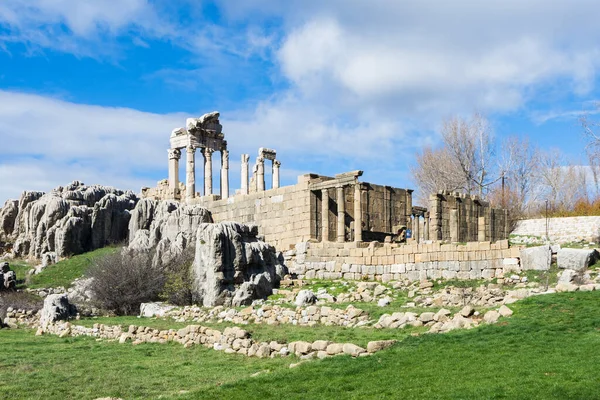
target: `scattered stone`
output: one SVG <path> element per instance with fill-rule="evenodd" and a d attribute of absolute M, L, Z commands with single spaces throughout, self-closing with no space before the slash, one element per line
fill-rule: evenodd
<path fill-rule="evenodd" d="M 502 305 L 499 309 L 498 311 L 501 316 L 504 317 L 509 317 L 513 315 L 513 311 L 508 307 L 506 305 Z"/>
<path fill-rule="evenodd" d="M 466 318 L 470 317 L 475 311 L 475 309 L 470 305 L 465 305 L 460 311 L 460 315 L 461 315 Z"/>
<path fill-rule="evenodd" d="M 295 301 L 294 303 L 299 307 L 314 304 L 317 300 L 317 299 L 314 293 L 310 290 L 301 290 L 296 297 Z"/>
<path fill-rule="evenodd" d="M 381 340 L 377 341 L 372 341 L 367 344 L 367 351 L 370 353 L 374 353 L 387 348 L 391 346 L 397 342 L 396 340 Z"/>
<path fill-rule="evenodd" d="M 500 317 L 500 313 L 499 312 L 494 310 L 491 310 L 485 313 L 483 318 L 486 323 L 491 324 L 496 323 Z"/>

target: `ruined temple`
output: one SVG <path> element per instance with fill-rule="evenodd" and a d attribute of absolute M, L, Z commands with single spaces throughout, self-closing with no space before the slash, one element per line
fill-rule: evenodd
<path fill-rule="evenodd" d="M 154 188 L 142 188 L 142 197 L 162 200 L 166 199 L 201 205 L 210 211 L 215 222 L 229 221 L 256 224 L 267 242 L 282 250 L 290 249 L 300 242 L 404 242 L 410 243 L 496 241 L 508 238 L 508 220 L 506 210 L 492 209 L 490 204 L 477 197 L 458 193 L 442 192 L 432 195 L 426 207 L 413 205 L 413 190 L 373 184 L 359 181 L 364 171 L 349 171 L 330 177 L 312 173 L 299 176 L 296 185 L 280 187 L 280 163 L 276 150 L 260 147 L 250 176 L 249 154 L 241 154 L 241 188 L 231 195 L 229 188 L 229 154 L 218 111 L 186 120 L 186 126 L 172 130 L 168 152 L 169 177 Z M 202 155 L 204 175 L 203 194 L 196 190 L 196 152 L 199 148 Z M 213 193 L 213 156 L 215 152 L 220 152 L 220 194 Z M 183 148 L 186 154 L 186 172 L 185 183 L 179 181 L 179 164 Z M 265 161 L 271 161 L 272 181 L 271 188 L 267 189 L 265 182 Z"/>

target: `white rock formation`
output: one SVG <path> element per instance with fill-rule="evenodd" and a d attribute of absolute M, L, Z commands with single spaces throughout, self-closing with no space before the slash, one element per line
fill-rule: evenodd
<path fill-rule="evenodd" d="M 142 199 L 133 211 L 129 226 L 129 251 L 148 251 L 156 249 L 154 262 L 164 264 L 178 255 L 189 246 L 195 246 L 197 228 L 202 224 L 212 222 L 212 218 L 208 210 L 198 205 L 186 205 L 167 200 L 163 201 L 148 199 Z"/>
<path fill-rule="evenodd" d="M 53 252 L 59 257 L 78 254 L 124 240 L 127 236 L 127 227 L 130 216 L 129 211 L 133 209 L 138 199 L 135 193 L 98 185 L 88 186 L 76 181 L 65 187 L 59 187 L 46 194 L 39 192 L 24 192 L 16 205 L 15 201 L 8 201 L 0 213 L 0 237 L 14 243 L 13 252 L 16 257 L 29 257 L 40 260 L 45 253 Z"/>
<path fill-rule="evenodd" d="M 48 325 L 56 321 L 70 319 L 76 315 L 76 308 L 70 303 L 66 294 L 50 294 L 45 299 L 43 308 L 41 312 L 40 322 L 40 326 L 44 331 Z"/>
<path fill-rule="evenodd" d="M 195 258 L 193 269 L 195 297 L 197 301 L 205 306 L 228 305 L 238 306 L 250 304 L 254 299 L 265 298 L 272 293 L 273 287 L 277 287 L 283 276 L 287 273 L 286 269 L 282 264 L 283 257 L 275 252 L 274 248 L 257 238 L 258 231 L 256 226 L 249 226 L 232 222 L 224 222 L 215 224 L 203 223 L 198 229 L 196 241 Z"/>

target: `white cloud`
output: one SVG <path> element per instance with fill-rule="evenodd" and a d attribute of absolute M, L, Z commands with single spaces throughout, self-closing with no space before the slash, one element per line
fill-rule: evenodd
<path fill-rule="evenodd" d="M 0 91 L 0 199 L 18 196 L 22 190 L 45 190 L 59 184 L 63 185 L 73 180 L 82 180 L 88 183 L 102 183 L 138 191 L 142 184 L 153 186 L 156 180 L 166 175 L 166 151 L 171 130 L 185 121 L 185 116 L 178 114 L 160 115 L 122 108 L 111 108 L 76 104 L 37 95 Z"/>

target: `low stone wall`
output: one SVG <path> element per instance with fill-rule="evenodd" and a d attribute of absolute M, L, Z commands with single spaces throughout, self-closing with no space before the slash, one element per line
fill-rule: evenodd
<path fill-rule="evenodd" d="M 555 242 L 570 242 L 582 240 L 596 243 L 600 241 L 600 216 L 584 216 L 580 217 L 548 218 L 548 234 L 551 240 Z M 515 230 L 511 233 L 517 235 L 542 237 L 546 235 L 546 218 L 539 219 L 531 219 L 519 221 Z"/>
<path fill-rule="evenodd" d="M 248 307 L 240 310 L 232 309 L 221 310 L 217 308 L 208 310 L 193 306 L 167 312 L 165 315 L 181 322 L 185 321 L 204 322 L 229 322 L 237 324 L 262 323 L 270 325 L 289 324 L 304 326 L 314 326 L 318 324 L 330 326 L 358 327 L 368 324 L 369 316 L 362 310 L 351 305 L 345 309 L 341 309 L 324 306 L 318 306 L 298 307 L 294 309 L 275 305 L 264 305 L 258 308 Z"/>
<path fill-rule="evenodd" d="M 508 272 L 518 268 L 520 252 L 519 247 L 510 247 L 506 239 L 494 243 L 486 242 L 472 242 L 465 244 L 443 244 L 436 242 L 427 244 L 357 243 L 335 243 L 329 242 L 313 243 L 309 242 L 298 244 L 295 249 L 285 253 L 286 263 L 291 273 L 297 274 L 299 278 L 314 279 L 376 280 L 386 282 L 397 280 L 452 279 L 482 279 L 501 278 Z"/>
<path fill-rule="evenodd" d="M 69 322 L 60 322 L 48 325 L 46 330 L 39 329 L 37 334 L 50 333 L 60 337 L 75 336 L 89 336 L 104 339 L 117 340 L 122 344 L 130 342 L 134 345 L 145 343 L 161 343 L 176 342 L 188 347 L 199 345 L 232 354 L 239 354 L 252 357 L 265 358 L 294 354 L 302 359 L 325 358 L 330 356 L 346 354 L 355 357 L 369 355 L 392 345 L 396 340 L 373 341 L 369 342 L 366 349 L 351 343 L 336 343 L 324 340 L 318 340 L 312 343 L 300 341 L 283 344 L 274 341 L 268 342 L 255 342 L 247 331 L 237 327 L 228 327 L 221 331 L 197 325 L 189 325 L 181 329 L 160 330 L 148 327 L 130 325 L 126 332 L 119 326 L 109 326 L 101 324 L 95 324 L 92 328 L 79 325 L 73 325 Z"/>

